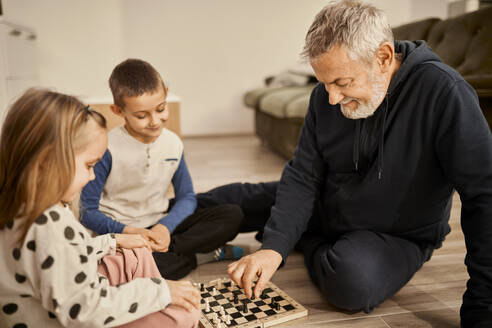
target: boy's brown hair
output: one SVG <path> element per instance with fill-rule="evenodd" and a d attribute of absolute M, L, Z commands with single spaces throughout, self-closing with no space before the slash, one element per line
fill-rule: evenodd
<path fill-rule="evenodd" d="M 140 96 L 146 93 L 154 93 L 161 85 L 165 93 L 167 92 L 165 85 L 160 75 L 152 65 L 145 61 L 138 59 L 127 59 L 114 68 L 109 79 L 109 84 L 113 97 L 114 104 L 123 109 L 125 105 L 124 101 L 124 97 L 133 97 Z"/>

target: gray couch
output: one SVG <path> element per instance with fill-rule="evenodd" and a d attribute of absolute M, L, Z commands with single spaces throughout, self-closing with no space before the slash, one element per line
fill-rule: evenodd
<path fill-rule="evenodd" d="M 491 127 L 492 124 L 492 6 L 471 13 L 445 20 L 434 18 L 427 19 L 400 26 L 392 29 L 396 40 L 425 40 L 444 62 L 457 70 L 475 89 L 479 97 L 480 105 Z M 308 80 L 308 84 L 301 86 L 267 86 L 249 91 L 244 95 L 244 103 L 255 111 L 255 132 L 258 137 L 273 150 L 286 158 L 291 158 L 295 149 L 309 101 L 310 94 L 315 85 L 312 79 Z"/>

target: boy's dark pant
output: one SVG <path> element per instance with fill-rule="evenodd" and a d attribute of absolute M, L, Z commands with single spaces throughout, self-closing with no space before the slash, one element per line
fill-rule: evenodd
<path fill-rule="evenodd" d="M 278 182 L 273 182 L 252 184 L 248 183 L 233 183 L 218 187 L 204 193 L 197 194 L 198 208 L 206 208 L 223 204 L 234 204 L 239 206 L 243 212 L 244 218 L 239 230 L 239 232 L 246 232 L 259 231 L 261 237 L 264 226 L 270 215 L 270 211 L 275 202 L 275 198 Z"/>
<path fill-rule="evenodd" d="M 295 248 L 304 254 L 305 264 L 312 279 L 330 303 L 340 308 L 348 310 L 361 310 L 368 312 L 394 294 L 406 284 L 413 275 L 432 254 L 432 248 L 422 248 L 413 242 L 386 234 L 370 231 L 354 231 L 340 236 L 335 240 L 330 240 L 315 229 L 310 229 L 304 233 Z M 239 232 L 259 231 L 261 236 L 264 226 L 270 215 L 270 209 L 274 204 L 278 182 L 247 184 L 236 183 L 219 187 L 199 195 L 198 200 L 203 206 L 211 206 L 225 203 L 236 204 L 240 206 L 244 214 L 244 219 Z"/>
<path fill-rule="evenodd" d="M 239 206 L 226 204 L 202 208 L 198 208 L 195 213 L 186 218 L 175 230 L 171 236 L 171 240 L 168 252 L 153 252 L 153 256 L 161 274 L 164 278 L 174 280 L 179 279 L 185 276 L 197 266 L 195 254 L 210 252 L 222 246 L 228 241 L 233 239 L 238 233 L 239 227 L 243 220 L 243 215 Z"/>

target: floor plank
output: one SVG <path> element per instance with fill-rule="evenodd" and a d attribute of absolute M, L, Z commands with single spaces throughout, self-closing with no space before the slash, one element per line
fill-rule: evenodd
<path fill-rule="evenodd" d="M 381 319 L 392 328 L 425 328 L 429 327 L 436 328 L 448 328 L 457 327 L 457 322 L 459 322 L 459 313 L 450 309 L 444 309 L 442 310 L 426 311 L 384 316 Z"/>
<path fill-rule="evenodd" d="M 275 274 L 272 281 L 309 310 L 308 317 L 281 325 L 292 327 L 452 327 L 459 327 L 459 308 L 468 275 L 463 262 L 466 251 L 459 221 L 461 205 L 459 197 L 455 196 L 450 220 L 451 232 L 447 237 L 442 248 L 435 251 L 432 259 L 419 270 L 404 288 L 369 314 L 343 312 L 329 305 L 311 281 L 304 266 L 302 254 L 295 252 L 289 256 L 286 265 Z M 256 182 L 278 180 L 286 161 L 270 151 L 254 136 L 238 136 L 230 137 L 184 138 L 186 160 L 197 192 L 201 192 L 226 183 L 235 182 Z M 204 282 L 226 275 L 227 262 L 205 264 L 199 267 L 186 278 L 198 282 Z M 232 243 L 248 245 L 254 250 L 261 245 L 254 239 L 254 233 L 240 234 Z"/>
<path fill-rule="evenodd" d="M 331 328 L 345 327 L 346 328 L 386 328 L 391 327 L 385 323 L 381 318 L 367 318 L 365 319 L 351 319 L 332 322 L 305 323 L 304 324 L 298 323 L 294 321 L 284 326 L 290 328 L 299 327 L 299 328 L 303 327 L 316 328 L 316 327 Z"/>

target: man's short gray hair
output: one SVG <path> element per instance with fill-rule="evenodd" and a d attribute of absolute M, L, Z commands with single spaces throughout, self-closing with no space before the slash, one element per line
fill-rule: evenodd
<path fill-rule="evenodd" d="M 394 42 L 392 31 L 382 10 L 377 8 L 372 5 L 352 0 L 343 0 L 341 1 L 333 1 L 322 9 L 316 16 L 306 35 L 305 44 L 301 57 L 311 61 L 338 45 L 343 46 L 347 48 L 352 59 L 360 59 L 369 64 L 378 48 L 383 42 Z"/>

